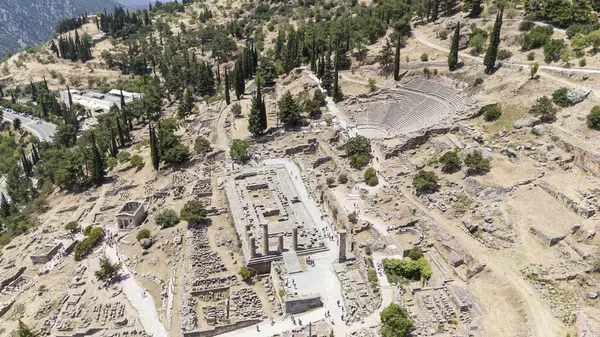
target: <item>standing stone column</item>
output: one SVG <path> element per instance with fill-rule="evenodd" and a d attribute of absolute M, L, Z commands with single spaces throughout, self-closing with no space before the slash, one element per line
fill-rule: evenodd
<path fill-rule="evenodd" d="M 339 240 L 339 250 L 338 263 L 342 263 L 346 261 L 346 237 L 347 233 L 346 230 L 340 230 L 339 232 L 338 230 Z"/>
<path fill-rule="evenodd" d="M 250 258 L 255 258 L 256 256 L 256 239 L 253 237 L 251 237 L 249 241 L 249 250 Z"/>
<path fill-rule="evenodd" d="M 299 250 L 298 249 L 298 228 L 296 227 L 295 226 L 292 230 L 292 249 L 295 251 Z"/>
<path fill-rule="evenodd" d="M 278 251 L 281 253 L 283 253 L 284 249 L 284 237 L 283 235 L 279 235 L 278 238 Z"/>
<path fill-rule="evenodd" d="M 267 256 L 269 253 L 269 239 L 268 237 L 269 233 L 268 228 L 268 224 L 264 224 L 263 227 L 263 256 Z"/>

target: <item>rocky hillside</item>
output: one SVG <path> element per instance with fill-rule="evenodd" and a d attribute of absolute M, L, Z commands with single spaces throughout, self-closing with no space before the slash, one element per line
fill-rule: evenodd
<path fill-rule="evenodd" d="M 54 32 L 56 23 L 62 18 L 81 14 L 85 12 L 90 13 L 106 9 L 110 10 L 119 3 L 113 0 L 0 0 L 0 41 L 0 57 L 4 57 L 5 53 L 10 50 L 17 51 L 26 46 L 35 45 L 46 41 L 51 37 Z"/>

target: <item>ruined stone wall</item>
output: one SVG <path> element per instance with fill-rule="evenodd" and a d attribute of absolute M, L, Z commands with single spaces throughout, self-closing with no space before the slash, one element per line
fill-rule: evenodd
<path fill-rule="evenodd" d="M 538 184 L 541 188 L 567 207 L 579 215 L 585 218 L 589 218 L 595 214 L 595 210 L 589 206 L 581 205 L 577 202 L 572 199 L 561 192 L 555 190 L 551 187 L 544 181 L 540 181 Z"/>
<path fill-rule="evenodd" d="M 285 304 L 284 309 L 287 314 L 296 314 L 304 312 L 314 308 L 320 307 L 324 306 L 320 296 L 317 294 L 313 295 L 309 295 L 295 298 L 289 298 L 288 296 L 284 296 L 284 302 Z"/>
<path fill-rule="evenodd" d="M 200 330 L 186 331 L 182 332 L 183 337 L 210 337 L 218 335 L 240 329 L 260 323 L 262 321 L 259 319 L 252 319 L 250 320 L 239 321 L 231 324 L 226 325 L 218 326 L 214 328 Z"/>
<path fill-rule="evenodd" d="M 442 127 L 438 128 L 432 128 L 422 133 L 406 139 L 403 143 L 397 146 L 392 149 L 384 149 L 386 159 L 397 156 L 401 153 L 408 150 L 414 149 L 424 144 L 428 141 L 431 136 L 442 134 L 446 134 L 457 130 L 457 127 Z"/>
<path fill-rule="evenodd" d="M 530 231 L 537 236 L 545 243 L 549 246 L 551 247 L 557 244 L 565 238 L 565 236 L 564 235 L 560 236 L 552 236 L 533 226 L 530 226 Z"/>
<path fill-rule="evenodd" d="M 594 154 L 572 144 L 560 139 L 555 142 L 555 145 L 566 151 L 570 153 L 574 156 L 574 163 L 583 169 L 589 172 L 598 177 L 600 177 L 600 155 Z"/>

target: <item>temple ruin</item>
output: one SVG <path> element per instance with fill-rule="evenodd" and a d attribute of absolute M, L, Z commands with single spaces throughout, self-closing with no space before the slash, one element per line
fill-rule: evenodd
<path fill-rule="evenodd" d="M 292 181 L 299 177 L 291 177 L 283 165 L 268 165 L 258 168 L 248 169 L 229 178 L 226 183 L 225 188 L 236 230 L 240 237 L 246 265 L 259 272 L 268 272 L 272 261 L 281 260 L 288 251 L 294 256 L 305 255 L 327 250 L 327 246 L 319 235 L 319 230 L 316 226 L 313 219 L 302 202 Z M 283 259 L 292 261 L 293 259 Z"/>

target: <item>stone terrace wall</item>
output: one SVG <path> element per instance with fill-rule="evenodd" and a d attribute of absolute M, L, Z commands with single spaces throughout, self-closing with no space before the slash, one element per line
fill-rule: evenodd
<path fill-rule="evenodd" d="M 595 214 L 595 210 L 589 206 L 581 205 L 572 199 L 561 192 L 555 190 L 551 187 L 544 181 L 540 181 L 538 184 L 540 187 L 567 207 L 579 215 L 585 218 L 589 218 Z"/>
<path fill-rule="evenodd" d="M 262 321 L 259 319 L 253 319 L 249 320 L 241 321 L 226 325 L 224 325 L 209 329 L 189 331 L 182 333 L 184 337 L 210 337 L 218 335 L 240 329 L 260 323 Z"/>
<path fill-rule="evenodd" d="M 554 143 L 557 145 L 557 146 L 570 153 L 574 156 L 574 163 L 589 172 L 598 177 L 600 177 L 600 155 L 594 154 L 579 147 L 560 139 Z"/>

